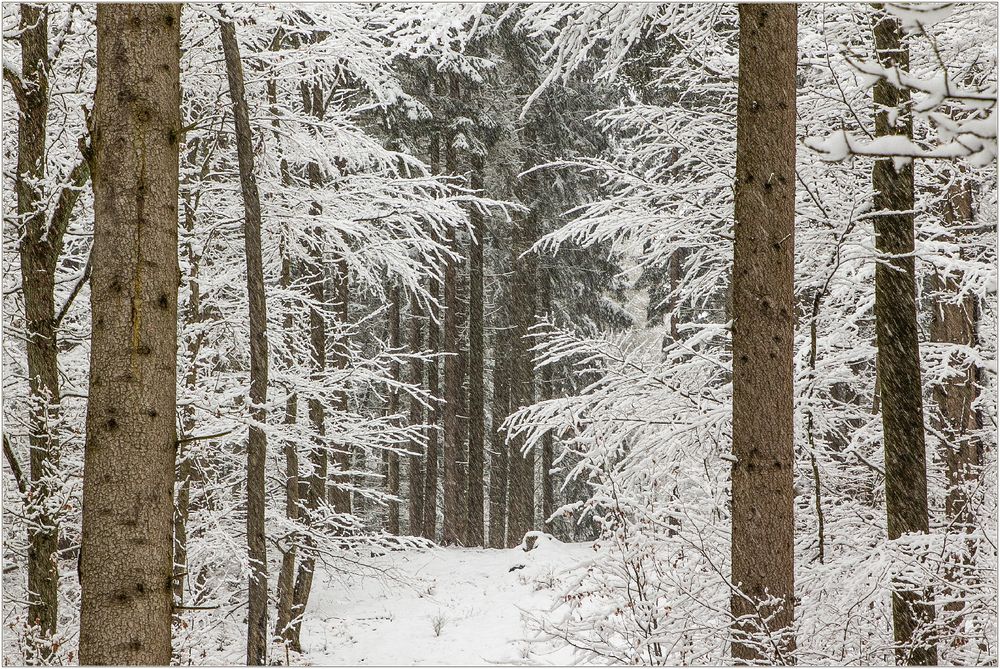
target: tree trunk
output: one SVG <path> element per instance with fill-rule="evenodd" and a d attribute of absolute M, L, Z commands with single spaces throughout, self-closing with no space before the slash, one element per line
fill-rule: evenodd
<path fill-rule="evenodd" d="M 494 363 L 492 379 L 493 393 L 490 439 L 491 448 L 490 481 L 489 548 L 501 549 L 506 547 L 506 534 L 508 477 L 508 448 L 504 437 L 499 429 L 509 412 L 510 402 L 510 393 L 508 369 L 509 347 L 505 344 L 506 338 L 505 333 L 497 333 L 494 346 Z M 500 318 L 498 322 L 506 322 L 506 318 Z"/>
<path fill-rule="evenodd" d="M 443 349 L 446 354 L 444 361 L 443 452 L 443 541 L 445 545 L 461 544 L 463 539 L 461 528 L 461 495 L 459 465 L 461 445 L 459 439 L 458 412 L 461 387 L 458 335 L 458 286 L 457 263 L 455 259 L 449 258 L 445 260 L 444 275 L 444 298 Z M 452 133 L 446 133 L 445 155 L 446 159 L 446 171 L 453 175 L 456 169 L 456 161 Z M 454 253 L 458 251 L 456 231 L 452 226 L 447 233 L 447 245 Z M 454 82 L 454 74 L 445 77 Z"/>
<path fill-rule="evenodd" d="M 401 345 L 400 328 L 401 291 L 399 284 L 394 282 L 390 292 L 389 331 L 389 346 L 394 350 L 399 351 Z M 394 497 L 398 497 L 400 490 L 399 454 L 394 451 L 388 451 L 387 482 L 389 494 Z M 389 501 L 388 512 L 387 532 L 396 535 L 400 534 L 400 526 L 399 522 L 400 506 L 399 501 Z M 390 389 L 388 412 L 392 416 L 399 414 L 400 409 L 399 392 L 398 388 L 394 387 Z M 401 379 L 401 365 L 397 360 L 391 363 L 391 374 L 394 381 L 398 383 Z"/>
<path fill-rule="evenodd" d="M 928 505 L 915 280 L 913 196 L 913 165 L 907 164 L 896 169 L 892 159 L 875 160 L 872 175 L 875 212 L 885 212 L 874 219 L 876 250 L 885 257 L 876 264 L 875 287 L 875 307 L 878 380 L 885 448 L 886 507 L 889 539 L 897 539 L 907 533 L 928 533 Z M 933 604 L 926 603 L 931 593 L 905 590 L 897 582 L 892 597 L 894 639 L 902 647 L 897 650 L 897 664 L 932 665 L 937 663 L 936 646 L 925 634 L 934 617 Z M 900 135 L 912 138 L 912 118 L 909 112 L 909 93 L 880 80 L 873 89 L 876 118 L 876 137 Z M 875 46 L 880 62 L 887 67 L 908 70 L 909 58 L 898 20 L 879 10 L 874 19 Z M 890 110 L 896 117 L 895 124 L 890 121 Z"/>
<path fill-rule="evenodd" d="M 122 4 L 97 7 L 97 84 L 95 92 L 93 146 L 94 235 L 91 286 L 92 333 L 84 474 L 81 579 L 82 595 L 79 656 L 81 664 L 118 665 L 167 665 L 171 660 L 173 498 L 177 441 L 175 428 L 177 371 L 178 189 L 180 110 L 180 4 Z"/>
<path fill-rule="evenodd" d="M 350 475 L 345 473 L 351 470 L 351 453 L 348 446 L 341 444 L 334 457 L 338 473 L 333 476 L 329 500 L 337 514 L 352 514 L 351 494 L 349 489 Z M 342 326 L 349 321 L 349 304 L 350 296 L 349 269 L 345 259 L 339 257 L 334 264 L 334 301 L 335 315 Z M 333 351 L 333 366 L 337 371 L 346 369 L 349 359 L 346 336 L 339 335 L 334 342 Z M 348 409 L 348 397 L 346 392 L 339 392 L 335 402 L 335 409 L 345 413 Z"/>
<path fill-rule="evenodd" d="M 326 353 L 327 332 L 325 315 L 322 310 L 327 302 L 326 283 L 326 270 L 324 262 L 324 235 L 322 226 L 316 225 L 313 229 L 305 273 L 312 305 L 309 312 L 311 379 L 314 385 L 321 386 L 325 379 L 327 362 Z M 310 397 L 307 402 L 309 419 L 313 435 L 309 458 L 312 468 L 305 499 L 300 501 L 306 512 L 306 523 L 315 532 L 319 512 L 327 495 L 328 461 L 327 445 L 324 438 L 326 413 L 323 401 L 317 397 Z M 302 619 L 310 596 L 315 568 L 315 554 L 310 550 L 306 550 L 298 568 L 292 595 L 289 643 L 294 650 L 301 652 L 301 631 Z M 304 110 L 319 120 L 323 118 L 322 102 L 323 94 L 319 84 L 311 86 L 303 83 L 300 87 Z M 323 182 L 320 167 L 316 162 L 309 162 L 306 168 L 310 188 L 319 188 Z M 322 207 L 315 200 L 310 207 L 309 214 L 315 217 L 322 215 Z M 306 545 L 315 548 L 316 537 L 312 534 L 306 537 Z"/>
<path fill-rule="evenodd" d="M 541 441 L 541 460 L 542 518 L 543 528 L 545 532 L 552 534 L 554 527 L 550 519 L 555 510 L 554 495 L 554 485 L 551 471 L 553 467 L 554 451 L 554 433 L 550 430 L 543 435 Z M 539 275 L 539 282 L 541 286 L 540 306 L 544 308 L 544 312 L 538 315 L 546 315 L 551 312 L 551 268 L 540 268 Z M 540 389 L 542 401 L 552 399 L 553 389 L 553 370 L 551 365 L 547 365 L 541 370 Z"/>
<path fill-rule="evenodd" d="M 422 525 L 424 501 L 423 496 L 423 471 L 421 465 L 421 456 L 417 454 L 421 447 L 417 441 L 410 441 L 409 450 L 415 454 L 408 457 L 408 492 L 409 496 L 408 515 L 408 531 L 411 536 L 420 536 L 422 532 Z M 416 298 L 412 298 L 410 310 L 409 349 L 412 354 L 423 350 L 422 321 L 423 316 Z M 411 397 L 409 411 L 409 422 L 412 427 L 423 423 L 424 408 L 419 399 Z M 409 363 L 410 383 L 417 388 L 423 384 L 423 365 L 421 360 L 415 358 Z"/>
<path fill-rule="evenodd" d="M 250 388 L 249 399 L 251 415 L 247 453 L 247 540 L 250 574 L 248 586 L 247 663 L 254 666 L 266 664 L 268 591 L 265 533 L 265 496 L 266 434 L 260 426 L 266 424 L 266 403 L 268 368 L 267 322 L 261 251 L 261 215 L 259 194 L 254 169 L 254 160 L 250 122 L 244 88 L 243 69 L 234 24 L 229 21 L 221 21 L 220 31 L 235 122 L 238 159 L 244 208 L 244 233 L 249 311 L 250 345 Z"/>
<path fill-rule="evenodd" d="M 436 358 L 431 360 L 428 368 L 427 389 L 433 399 L 428 418 L 427 450 L 425 462 L 423 537 L 435 541 L 436 533 L 438 463 L 438 426 L 441 412 L 438 400 L 439 392 L 439 362 Z M 430 279 L 428 290 L 433 302 L 428 315 L 428 347 L 431 353 L 436 356 L 441 352 L 440 341 L 440 308 L 436 305 L 440 295 L 440 277 L 435 276 Z M 440 133 L 436 130 L 431 133 L 429 146 L 430 166 L 433 174 L 440 173 Z"/>
<path fill-rule="evenodd" d="M 790 631 L 794 612 L 794 489 L 793 394 L 795 158 L 795 74 L 797 59 L 797 9 L 795 5 L 743 4 L 739 6 L 739 74 L 733 282 L 733 455 L 737 458 L 732 467 L 732 581 L 740 590 L 731 594 L 733 633 L 732 656 L 737 660 L 788 663 L 796 642 Z M 760 606 L 760 602 L 777 596 L 779 604 Z"/>
<path fill-rule="evenodd" d="M 948 583 L 971 585 L 968 569 L 975 562 L 976 540 L 968 536 L 975 532 L 972 493 L 978 481 L 983 463 L 983 445 L 978 433 L 983 428 L 980 414 L 973 407 L 978 399 L 980 382 L 977 365 L 971 365 L 931 388 L 937 410 L 930 414 L 932 425 L 944 439 L 939 457 L 944 461 L 947 484 L 945 511 L 949 525 L 959 535 L 959 545 L 946 579 Z M 973 349 L 977 346 L 978 303 L 974 295 L 966 295 L 956 302 L 954 298 L 963 282 L 963 275 L 943 277 L 936 273 L 931 277 L 932 290 L 938 294 L 938 300 L 931 306 L 930 341 L 967 346 Z M 956 172 L 955 182 L 947 192 L 944 207 L 944 221 L 949 228 L 955 229 L 974 223 L 972 186 Z M 945 609 L 950 615 L 949 625 L 953 634 L 953 643 L 961 644 L 966 636 L 964 611 L 965 597 L 962 587 L 955 587 L 946 597 Z M 955 230 L 952 241 L 957 241 L 962 233 Z"/>
<path fill-rule="evenodd" d="M 177 489 L 174 514 L 174 596 L 177 603 L 184 604 L 186 576 L 188 572 L 188 545 L 187 526 L 189 521 L 191 484 L 194 475 L 193 458 L 187 443 L 179 443 L 176 456 L 177 478 L 176 485 Z M 188 280 L 189 300 L 184 313 L 185 327 L 190 328 L 201 322 L 200 284 L 197 271 L 200 258 L 195 251 L 194 236 L 198 196 L 192 198 L 189 193 L 184 193 L 184 228 L 188 238 L 185 250 L 189 271 Z M 184 378 L 184 383 L 188 393 L 192 395 L 196 392 L 198 376 L 198 357 L 203 337 L 200 332 L 187 343 L 187 354 L 190 362 Z M 194 405 L 189 402 L 183 406 L 181 413 L 181 438 L 186 439 L 194 436 L 195 424 Z M 192 165 L 196 164 L 198 156 L 198 143 L 194 141 L 187 162 Z"/>
<path fill-rule="evenodd" d="M 467 498 L 467 546 L 485 546 L 484 535 L 484 438 L 485 416 L 484 397 L 484 362 L 483 249 L 485 229 L 481 210 L 473 206 L 470 212 L 472 231 L 469 254 L 470 270 L 470 282 L 468 308 L 469 332 L 468 406 L 469 412 Z M 479 192 L 483 187 L 483 172 L 482 157 L 473 155 L 472 162 L 471 189 Z"/>
<path fill-rule="evenodd" d="M 520 217 L 515 226 L 512 242 L 512 261 L 513 273 L 511 308 L 513 321 L 510 355 L 510 406 L 513 411 L 529 405 L 534 402 L 534 371 L 531 356 L 528 350 L 530 346 L 529 332 L 536 311 L 535 306 L 537 275 L 537 264 L 533 254 L 523 255 L 536 239 L 536 224 L 534 211 Z M 534 498 L 535 486 L 534 453 L 529 450 L 525 452 L 523 436 L 509 441 L 508 460 L 508 478 L 507 548 L 520 545 L 525 533 L 533 529 L 535 510 Z"/>
<path fill-rule="evenodd" d="M 282 638 L 287 645 L 293 643 L 292 612 L 294 604 L 294 589 L 298 534 L 293 534 L 288 540 L 282 552 L 282 558 L 277 585 L 276 604 L 275 636 Z M 292 526 L 299 520 L 299 507 L 300 499 L 297 443 L 289 438 L 282 447 L 285 463 L 285 513 Z M 288 248 L 289 239 L 286 235 L 281 238 L 280 253 L 282 261 L 280 283 L 282 289 L 287 291 L 291 288 L 294 270 Z M 287 306 L 282 325 L 286 338 L 286 356 L 283 361 L 287 369 L 293 368 L 294 332 L 295 323 L 291 311 Z M 267 94 L 273 117 L 272 126 L 275 130 L 275 141 L 280 142 L 277 101 L 277 82 L 272 78 L 267 81 Z M 295 426 L 298 416 L 298 399 L 294 387 L 288 387 L 284 423 L 289 426 Z M 292 181 L 287 161 L 282 159 L 280 167 L 283 186 L 292 186 Z M 284 37 L 283 31 L 279 28 L 272 43 L 272 48 L 275 52 L 281 48 Z"/>
<path fill-rule="evenodd" d="M 28 561 L 28 623 L 37 626 L 41 638 L 50 637 L 56 630 L 58 615 L 58 566 L 55 558 L 58 538 L 58 522 L 48 511 L 48 500 L 56 491 L 50 489 L 48 481 L 58 463 L 59 394 L 54 300 L 55 270 L 62 239 L 61 231 L 49 230 L 43 194 L 34 186 L 45 178 L 46 129 L 48 108 L 48 9 L 22 3 L 20 19 L 23 85 L 15 89 L 19 110 L 17 168 L 15 187 L 18 217 L 25 229 L 19 248 L 26 324 L 26 346 L 29 389 L 32 405 L 29 420 L 29 490 L 25 500 L 26 514 L 30 519 Z M 31 650 L 44 659 L 50 654 L 43 643 Z"/>
<path fill-rule="evenodd" d="M 284 550 L 277 585 L 275 634 L 289 643 L 293 641 L 292 616 L 294 601 L 294 586 L 297 551 L 296 546 L 297 537 L 293 536 Z M 287 440 L 283 447 L 285 462 L 285 513 L 291 524 L 299 520 L 299 483 L 297 446 L 294 440 Z M 292 282 L 292 264 L 287 251 L 287 240 L 283 240 L 282 257 L 281 287 L 288 290 Z M 296 424 L 298 409 L 297 394 L 289 387 L 285 410 L 285 424 L 291 426 Z M 290 340 L 294 325 L 290 308 L 283 319 L 283 327 Z M 291 340 L 285 348 L 291 352 Z M 285 363 L 290 367 L 292 361 L 288 358 Z"/>

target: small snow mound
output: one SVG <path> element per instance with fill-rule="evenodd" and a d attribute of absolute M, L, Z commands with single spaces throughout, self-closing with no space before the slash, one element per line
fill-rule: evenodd
<path fill-rule="evenodd" d="M 525 534 L 521 544 L 517 547 L 526 552 L 529 552 L 543 546 L 550 546 L 553 544 L 561 544 L 563 543 L 552 535 L 539 531 L 530 531 Z M 545 550 L 551 550 L 550 547 Z"/>

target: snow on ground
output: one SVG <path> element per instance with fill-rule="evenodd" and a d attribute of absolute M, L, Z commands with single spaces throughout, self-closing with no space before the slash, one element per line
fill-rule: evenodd
<path fill-rule="evenodd" d="M 560 649 L 545 655 L 528 658 L 521 610 L 549 608 L 555 595 L 552 575 L 591 555 L 590 544 L 565 544 L 542 534 L 535 549 L 527 553 L 520 548 L 505 550 L 454 548 L 396 550 L 375 559 L 377 566 L 387 571 L 382 577 L 361 577 L 318 570 L 302 629 L 303 663 L 317 665 L 460 665 L 566 663 L 571 660 L 568 649 Z"/>

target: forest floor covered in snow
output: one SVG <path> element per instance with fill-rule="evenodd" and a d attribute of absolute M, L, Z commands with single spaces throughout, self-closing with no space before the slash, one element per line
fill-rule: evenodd
<path fill-rule="evenodd" d="M 590 544 L 564 544 L 544 535 L 535 549 L 527 552 L 519 548 L 505 550 L 450 548 L 398 550 L 375 559 L 375 565 L 385 572 L 378 577 L 345 575 L 332 569 L 318 572 L 303 626 L 303 657 L 294 663 L 317 665 L 462 665 L 515 664 L 565 664 L 572 659 L 568 648 L 549 649 L 539 644 L 528 644 L 523 612 L 550 607 L 556 594 L 554 575 L 590 555 Z"/>

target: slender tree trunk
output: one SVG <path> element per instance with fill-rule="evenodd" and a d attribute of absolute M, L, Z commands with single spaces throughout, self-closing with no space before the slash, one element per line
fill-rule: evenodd
<path fill-rule="evenodd" d="M 947 484 L 945 512 L 950 526 L 959 536 L 958 554 L 947 572 L 947 582 L 969 586 L 972 574 L 968 570 L 975 562 L 977 543 L 972 536 L 975 530 L 973 491 L 979 478 L 983 464 L 983 445 L 978 432 L 983 428 L 981 415 L 974 407 L 979 397 L 980 387 L 979 370 L 974 363 L 932 387 L 936 410 L 931 415 L 932 426 L 944 439 L 939 457 L 944 461 Z M 977 328 L 979 317 L 979 307 L 976 296 L 971 294 L 955 299 L 965 278 L 961 274 L 945 277 L 935 273 L 931 278 L 931 288 L 939 296 L 931 308 L 930 341 L 967 346 L 974 349 L 978 345 Z M 962 233 L 957 230 L 974 222 L 972 186 L 957 172 L 947 193 L 944 205 L 944 220 L 949 229 L 957 229 L 952 234 L 952 241 L 958 241 Z M 960 587 L 953 587 L 945 596 L 950 628 L 953 634 L 952 644 L 960 645 L 967 637 L 965 607 L 965 591 Z"/>
<path fill-rule="evenodd" d="M 276 604 L 275 636 L 282 638 L 287 645 L 293 643 L 292 612 L 294 604 L 294 588 L 296 568 L 298 533 L 289 537 L 282 552 L 282 558 L 277 585 Z M 298 452 L 296 441 L 289 438 L 282 447 L 285 463 L 285 514 L 291 525 L 298 523 L 300 502 Z M 286 337 L 284 363 L 287 371 L 293 368 L 294 332 L 295 324 L 291 309 L 286 307 L 282 325 Z M 283 290 L 290 290 L 293 280 L 294 269 L 288 247 L 290 241 L 287 236 L 282 236 L 280 252 L 282 262 L 280 284 Z M 267 94 L 274 118 L 271 125 L 275 130 L 275 141 L 280 143 L 277 102 L 277 85 L 275 79 L 268 79 Z M 288 426 L 295 426 L 298 416 L 298 398 L 294 388 L 288 387 L 284 423 Z M 292 186 L 292 181 L 287 162 L 283 157 L 280 164 L 283 186 Z M 272 50 L 277 51 L 282 47 L 284 32 L 279 28 L 272 43 Z"/>
<path fill-rule="evenodd" d="M 462 490 L 460 484 L 459 464 L 461 445 L 459 439 L 458 414 L 461 379 L 459 355 L 458 310 L 458 276 L 456 260 L 449 258 L 445 261 L 444 274 L 444 298 L 443 349 L 446 354 L 444 361 L 443 451 L 443 486 L 444 490 L 443 525 L 443 544 L 461 544 L 463 539 L 460 519 Z M 445 134 L 446 171 L 452 175 L 457 168 L 452 133 Z M 448 229 L 446 244 L 453 251 L 459 251 L 454 227 Z M 456 81 L 453 74 L 446 79 Z"/>
<path fill-rule="evenodd" d="M 338 473 L 333 476 L 329 500 L 338 514 L 350 514 L 353 512 L 351 494 L 349 489 L 350 475 L 346 473 L 351 470 L 351 453 L 348 446 L 340 445 L 334 458 Z M 334 314 L 342 327 L 349 321 L 349 304 L 350 296 L 349 269 L 345 258 L 337 258 L 334 267 Z M 345 335 L 338 335 L 333 345 L 333 368 L 339 371 L 346 369 L 349 360 L 348 343 Z M 345 413 L 349 410 L 347 392 L 339 392 L 335 402 L 335 409 Z"/>
<path fill-rule="evenodd" d="M 489 548 L 501 549 L 506 547 L 507 495 L 508 489 L 508 448 L 505 437 L 500 431 L 500 426 L 509 413 L 510 406 L 509 367 L 509 350 L 503 334 L 497 334 L 494 346 L 494 363 L 492 379 L 493 399 L 491 414 L 490 442 L 491 446 L 490 487 Z"/>
<path fill-rule="evenodd" d="M 390 292 L 389 333 L 389 344 L 392 349 L 399 351 L 401 344 L 400 328 L 401 290 L 399 284 L 394 282 Z M 400 490 L 399 454 L 391 450 L 388 454 L 388 491 L 391 496 L 398 497 Z M 395 535 L 400 534 L 400 525 L 399 521 L 400 505 L 398 501 L 390 501 L 388 508 L 389 513 L 387 527 L 388 532 Z M 389 399 L 389 415 L 398 415 L 400 410 L 399 392 L 397 388 L 391 388 Z M 401 366 L 398 361 L 394 361 L 391 366 L 391 374 L 394 381 L 399 382 L 401 378 Z"/>
<path fill-rule="evenodd" d="M 277 586 L 277 593 L 275 635 L 284 639 L 286 643 L 293 641 L 291 624 L 294 599 L 294 586 L 297 551 L 296 546 L 297 536 L 293 536 L 288 541 L 283 553 Z M 290 523 L 295 524 L 299 518 L 299 487 L 298 454 L 295 441 L 287 440 L 283 447 L 285 463 L 285 513 Z M 283 289 L 289 289 L 292 282 L 292 264 L 287 249 L 288 240 L 283 240 L 282 257 L 281 285 Z M 285 408 L 285 425 L 294 426 L 297 421 L 298 406 L 297 395 L 290 387 Z M 295 325 L 292 316 L 292 312 L 288 308 L 283 321 L 283 327 L 290 340 Z M 286 344 L 286 350 L 291 351 L 291 340 Z M 291 367 L 291 358 L 285 360 L 286 366 Z"/>
<path fill-rule="evenodd" d="M 423 536 L 434 541 L 436 536 L 438 462 L 438 428 L 441 411 L 439 401 L 439 359 L 432 359 L 427 369 L 427 389 L 433 399 L 428 418 L 427 450 L 425 461 Z M 428 290 L 433 302 L 428 315 L 428 349 L 436 356 L 441 352 L 440 339 L 441 326 L 439 317 L 440 309 L 437 305 L 440 294 L 441 279 L 437 275 L 430 278 Z M 440 173 L 440 132 L 436 130 L 431 133 L 429 148 L 430 166 L 433 174 Z"/>
<path fill-rule="evenodd" d="M 55 558 L 58 536 L 58 522 L 49 512 L 48 500 L 56 491 L 50 489 L 50 481 L 58 462 L 59 395 L 54 301 L 55 270 L 62 239 L 61 231 L 49 229 L 43 194 L 37 185 L 45 178 L 45 157 L 48 104 L 48 9 L 22 3 L 20 7 L 20 41 L 23 79 L 15 91 L 19 109 L 16 190 L 18 217 L 25 230 L 19 247 L 27 334 L 26 346 L 29 388 L 32 404 L 30 417 L 29 495 L 25 497 L 26 515 L 31 519 L 28 530 L 29 547 L 28 556 L 28 623 L 37 626 L 41 638 L 50 637 L 56 630 L 58 615 L 58 566 Z M 49 652 L 43 643 L 32 650 L 45 660 Z"/>
<path fill-rule="evenodd" d="M 484 433 L 485 425 L 484 356 L 483 251 L 485 229 L 482 212 L 474 206 L 470 213 L 472 232 L 469 257 L 470 266 L 469 311 L 469 386 L 468 391 L 469 425 L 469 446 L 467 488 L 467 546 L 485 546 L 484 533 Z M 481 157 L 472 155 L 471 189 L 479 192 L 483 187 L 483 162 Z"/>
<path fill-rule="evenodd" d="M 323 227 L 317 224 L 313 229 L 305 273 L 311 304 L 309 318 L 311 380 L 316 387 L 321 386 L 325 380 L 327 364 L 326 347 L 327 338 L 326 319 L 323 310 L 327 302 L 326 272 L 323 249 L 325 245 Z M 310 396 L 307 403 L 309 419 L 313 437 L 309 457 L 312 470 L 308 483 L 306 497 L 299 503 L 305 508 L 307 525 L 315 532 L 319 513 L 327 496 L 328 456 L 325 434 L 326 409 L 321 398 Z M 293 586 L 290 628 L 288 636 L 289 644 L 295 651 L 301 651 L 301 624 L 310 595 L 315 569 L 315 553 L 311 550 L 305 550 Z M 304 110 L 320 121 L 323 117 L 323 92 L 318 84 L 311 86 L 304 83 L 299 86 Z M 310 187 L 316 189 L 322 185 L 321 167 L 315 162 L 309 162 L 306 169 Z M 309 211 L 311 216 L 318 217 L 323 213 L 320 204 L 314 200 Z M 308 535 L 305 542 L 312 550 L 316 545 L 315 535 Z"/>
<path fill-rule="evenodd" d="M 548 431 L 542 436 L 541 445 L 542 522 L 545 533 L 553 533 L 554 527 L 550 519 L 555 510 L 554 495 L 554 485 L 551 471 L 553 467 L 554 451 L 554 439 L 552 431 Z M 551 311 L 551 268 L 540 268 L 539 279 L 541 290 L 540 302 L 546 313 L 539 315 L 548 315 Z M 553 392 L 552 365 L 547 365 L 541 370 L 540 389 L 542 401 L 552 399 Z"/>
<path fill-rule="evenodd" d="M 97 7 L 97 84 L 95 93 L 93 143 L 94 234 L 91 285 L 92 333 L 83 492 L 83 540 L 80 571 L 82 592 L 79 657 L 81 664 L 167 665 L 171 660 L 173 497 L 175 476 L 177 355 L 178 223 L 180 4 L 122 4 Z"/>
<path fill-rule="evenodd" d="M 795 5 L 743 4 L 739 6 L 739 75 L 733 283 L 733 455 L 737 458 L 732 468 L 732 581 L 739 590 L 731 594 L 731 609 L 734 617 L 732 653 L 735 659 L 788 663 L 796 642 L 790 631 L 794 612 L 794 493 L 793 394 L 795 159 L 795 74 L 797 59 L 797 9 Z M 776 596 L 779 604 L 759 604 Z"/>
<path fill-rule="evenodd" d="M 512 261 L 513 273 L 511 308 L 513 323 L 509 358 L 510 396 L 510 408 L 515 411 L 534 402 L 534 371 L 531 356 L 528 351 L 530 344 L 528 336 L 536 310 L 537 264 L 533 254 L 523 255 L 536 239 L 536 224 L 534 212 L 530 212 L 517 220 L 512 241 Z M 520 544 L 526 532 L 533 530 L 535 511 L 535 473 L 534 454 L 531 450 L 525 451 L 523 436 L 509 441 L 508 454 L 508 477 L 507 547 L 514 547 Z"/>
<path fill-rule="evenodd" d="M 408 531 L 411 536 L 420 536 L 422 532 L 422 525 L 424 501 L 423 496 L 423 473 L 420 454 L 421 444 L 412 440 L 409 445 L 409 450 L 415 454 L 408 457 L 408 492 L 409 496 L 408 515 Z M 423 315 L 416 299 L 412 297 L 410 309 L 410 327 L 408 336 L 410 352 L 415 353 L 423 349 L 422 323 Z M 419 399 L 411 397 L 409 408 L 409 422 L 411 426 L 423 424 L 424 408 Z M 421 360 L 415 358 L 410 362 L 409 379 L 411 384 L 419 387 L 423 382 L 423 365 Z"/>
<path fill-rule="evenodd" d="M 247 539 L 250 574 L 248 586 L 247 663 L 254 666 L 266 664 L 268 590 L 265 533 L 265 497 L 266 435 L 261 426 L 267 423 L 266 402 L 268 371 L 267 323 L 261 249 L 261 215 L 259 193 L 254 170 L 254 159 L 251 130 L 244 88 L 243 68 L 234 26 L 231 21 L 221 21 L 220 31 L 235 122 L 238 159 L 244 205 L 244 233 L 249 311 L 250 343 L 250 401 L 252 423 L 250 427 L 247 454 Z"/>
<path fill-rule="evenodd" d="M 314 305 L 310 309 L 310 352 L 312 363 L 312 382 L 317 385 L 322 384 L 326 371 L 326 334 L 325 319 L 321 310 L 326 300 L 322 245 L 322 231 L 318 226 L 314 231 L 315 240 L 310 252 L 311 257 L 307 270 L 310 298 Z M 306 510 L 307 525 L 314 529 L 318 521 L 317 516 L 325 498 L 328 473 L 327 447 L 324 439 L 325 431 L 325 408 L 321 399 L 312 396 L 308 401 L 308 411 L 314 439 L 309 455 L 312 469 L 303 506 Z M 289 637 L 291 648 L 301 652 L 301 631 L 302 619 L 310 596 L 315 568 L 315 554 L 310 550 L 305 550 L 297 571 L 293 595 L 291 630 Z M 318 165 L 312 162 L 309 166 L 311 183 L 318 185 Z M 316 539 L 309 535 L 306 543 L 311 547 L 315 547 Z M 312 214 L 319 215 L 318 207 L 314 207 Z"/>
<path fill-rule="evenodd" d="M 174 514 L 174 595 L 176 602 L 184 604 L 186 576 L 188 572 L 188 543 L 187 526 L 189 521 L 191 485 L 194 474 L 193 457 L 187 443 L 178 443 L 177 457 L 177 490 Z M 199 261 L 194 242 L 196 197 L 192 199 L 190 194 L 184 193 L 184 228 L 188 238 L 185 250 L 189 271 L 188 281 L 189 299 L 184 315 L 186 328 L 195 328 L 201 320 L 200 285 L 197 268 Z M 187 353 L 190 362 L 183 381 L 188 393 L 193 395 L 196 391 L 198 376 L 198 357 L 203 337 L 200 332 L 188 340 Z M 195 427 L 195 407 L 189 402 L 183 406 L 181 413 L 181 439 L 193 437 Z M 188 158 L 189 164 L 194 164 L 198 156 L 198 144 L 194 142 Z"/>
<path fill-rule="evenodd" d="M 885 212 L 874 219 L 876 249 L 885 257 L 876 264 L 875 289 L 875 307 L 878 379 L 885 447 L 886 506 L 889 539 L 897 539 L 906 534 L 929 532 L 926 467 L 915 282 L 913 196 L 913 164 L 902 165 L 897 171 L 892 159 L 875 160 L 872 176 L 875 212 Z M 905 590 L 897 582 L 892 597 L 894 639 L 901 646 L 897 651 L 897 664 L 937 665 L 936 646 L 926 635 L 934 617 L 933 603 L 927 603 L 931 593 Z M 876 137 L 903 135 L 912 138 L 912 118 L 909 112 L 909 93 L 881 80 L 873 88 L 876 117 Z M 879 10 L 874 19 L 875 45 L 880 62 L 885 66 L 908 71 L 909 59 L 898 20 Z M 895 123 L 891 122 L 890 110 L 895 117 Z"/>

